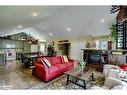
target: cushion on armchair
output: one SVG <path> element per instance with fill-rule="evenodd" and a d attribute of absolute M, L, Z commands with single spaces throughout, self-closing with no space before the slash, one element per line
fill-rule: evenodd
<path fill-rule="evenodd" d="M 115 65 L 106 64 L 105 66 L 104 64 L 103 73 L 105 78 L 108 77 L 109 71 L 111 69 L 115 69 L 113 70 L 118 69 L 119 69 L 119 67 Z M 111 74 L 110 73 L 110 75 L 111 75 Z"/>
<path fill-rule="evenodd" d="M 120 78 L 119 77 L 120 73 L 119 75 L 120 70 L 118 69 L 109 69 L 107 74 L 107 78 L 108 77 Z"/>

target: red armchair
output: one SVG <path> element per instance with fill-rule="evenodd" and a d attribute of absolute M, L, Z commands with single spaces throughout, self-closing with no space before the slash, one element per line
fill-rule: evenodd
<path fill-rule="evenodd" d="M 58 57 L 47 57 L 51 64 L 51 67 L 49 68 L 41 64 L 41 62 L 42 58 L 38 58 L 36 63 L 35 64 L 35 75 L 42 80 L 46 82 L 50 81 L 52 79 L 57 77 L 61 75 L 66 71 L 72 69 L 74 66 L 74 60 L 70 59 L 69 62 L 65 63 L 62 63 L 61 57 L 57 56 Z"/>

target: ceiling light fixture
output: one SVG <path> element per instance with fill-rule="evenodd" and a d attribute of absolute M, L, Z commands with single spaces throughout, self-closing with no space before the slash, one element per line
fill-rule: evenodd
<path fill-rule="evenodd" d="M 101 19 L 101 22 L 104 22 L 104 19 Z"/>
<path fill-rule="evenodd" d="M 22 25 L 18 25 L 18 28 L 22 28 L 23 26 Z"/>
<path fill-rule="evenodd" d="M 71 31 L 71 28 L 68 28 L 65 30 L 70 31 Z"/>
<path fill-rule="evenodd" d="M 52 33 L 47 33 L 51 36 L 54 34 Z"/>
<path fill-rule="evenodd" d="M 33 12 L 31 15 L 33 16 L 37 16 L 39 14 L 37 12 Z"/>

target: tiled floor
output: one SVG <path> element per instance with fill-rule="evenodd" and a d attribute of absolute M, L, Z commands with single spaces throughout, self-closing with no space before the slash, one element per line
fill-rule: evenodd
<path fill-rule="evenodd" d="M 19 61 L 11 61 L 7 62 L 7 64 L 2 66 L 0 64 L 0 89 L 4 89 L 2 88 L 7 89 L 5 88 L 9 89 L 7 88 L 12 89 L 24 89 L 29 88 L 35 85 L 36 85 L 36 84 L 41 82 L 39 79 L 32 75 L 32 70 L 30 69 L 24 69 L 23 72 L 20 68 L 20 64 Z"/>
<path fill-rule="evenodd" d="M 2 66 L 0 64 L 0 89 L 25 89 L 34 87 L 32 88 L 35 89 L 37 87 L 41 88 L 42 87 L 48 84 L 46 83 L 40 81 L 42 80 L 40 80 L 34 76 L 32 74 L 32 69 L 27 69 L 21 70 L 19 61 L 11 61 L 7 62 L 7 64 Z M 97 76 L 101 76 L 103 74 L 98 72 L 96 74 Z M 38 84 L 42 86 L 41 87 L 39 86 L 38 85 Z M 76 63 L 77 63 L 76 61 L 75 65 L 76 67 Z M 49 84 L 51 83 L 47 83 Z"/>

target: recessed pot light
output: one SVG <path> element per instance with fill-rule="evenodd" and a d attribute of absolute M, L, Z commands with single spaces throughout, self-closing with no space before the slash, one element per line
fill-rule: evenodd
<path fill-rule="evenodd" d="M 22 28 L 23 26 L 22 25 L 18 25 L 18 28 Z"/>
<path fill-rule="evenodd" d="M 32 14 L 30 15 L 34 16 L 38 16 L 39 13 L 37 12 L 32 12 Z"/>
<path fill-rule="evenodd" d="M 71 28 L 68 28 L 65 30 L 70 31 L 71 31 Z"/>
<path fill-rule="evenodd" d="M 52 33 L 47 33 L 51 36 L 54 34 Z"/>
<path fill-rule="evenodd" d="M 104 22 L 104 19 L 101 19 L 101 22 Z"/>

